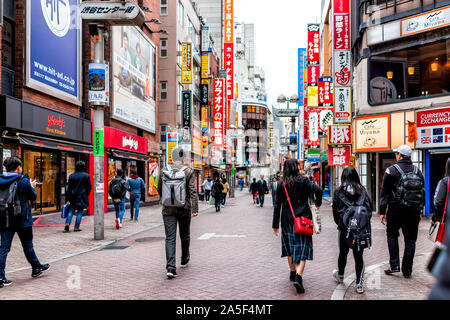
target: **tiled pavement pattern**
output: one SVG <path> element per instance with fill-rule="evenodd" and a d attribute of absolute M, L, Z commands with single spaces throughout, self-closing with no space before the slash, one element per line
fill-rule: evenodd
<path fill-rule="evenodd" d="M 234 199 L 230 199 L 219 214 L 213 208 L 209 208 L 192 221 L 191 236 L 191 263 L 187 269 L 178 268 L 178 278 L 167 281 L 165 274 L 164 230 L 162 226 L 137 234 L 116 243 L 117 250 L 95 250 L 53 263 L 48 273 L 36 279 L 31 279 L 29 269 L 8 274 L 14 285 L 0 289 L 0 299 L 89 299 L 193 299 L 197 300 L 212 299 L 330 299 L 336 286 L 331 274 L 337 263 L 337 231 L 331 215 L 331 208 L 325 205 L 321 210 L 322 220 L 322 234 L 314 237 L 314 261 L 307 263 L 304 278 L 305 294 L 298 296 L 288 278 L 289 272 L 286 259 L 280 259 L 281 249 L 280 239 L 275 237 L 271 231 L 272 213 L 271 197 L 267 197 L 264 209 L 253 205 L 251 198 L 245 190 Z M 72 246 L 75 252 L 101 244 L 92 240 L 92 230 L 78 234 L 62 234 L 58 229 L 49 235 L 39 234 L 37 229 L 35 237 L 40 238 L 39 243 L 47 241 L 48 248 L 36 243 L 37 251 L 41 258 L 52 247 L 51 242 L 59 248 L 61 254 L 66 247 L 66 255 L 71 252 L 67 246 Z M 375 215 L 373 223 L 374 247 L 365 254 L 366 266 L 372 265 L 388 259 L 384 228 Z M 417 245 L 417 253 L 429 253 L 433 248 L 425 238 L 428 223 L 424 221 L 421 227 L 421 235 Z M 143 226 L 162 222 L 158 208 L 152 208 L 142 214 L 149 216 Z M 111 222 L 111 230 L 107 232 L 108 240 L 113 240 L 115 232 L 128 232 L 125 228 L 120 231 L 113 230 Z M 347 274 L 355 273 L 351 254 L 347 268 Z M 208 233 L 215 233 L 215 237 L 204 240 L 197 239 Z M 71 237 L 72 241 L 66 239 L 66 246 L 61 245 L 61 239 Z M 178 239 L 177 260 L 179 265 L 180 248 Z M 14 253 L 16 258 L 19 248 L 16 244 Z M 25 259 L 20 255 L 22 266 Z M 219 237 L 233 235 L 237 237 Z"/>

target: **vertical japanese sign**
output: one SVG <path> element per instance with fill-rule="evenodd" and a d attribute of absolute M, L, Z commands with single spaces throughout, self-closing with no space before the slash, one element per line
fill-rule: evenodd
<path fill-rule="evenodd" d="M 174 132 L 167 132 L 166 143 L 166 152 L 167 150 L 166 159 L 166 166 L 169 164 L 173 164 L 172 155 L 173 150 L 178 147 L 178 133 Z"/>
<path fill-rule="evenodd" d="M 299 107 L 299 120 L 298 143 L 298 158 L 300 161 L 304 161 L 304 149 L 305 129 L 304 131 L 305 125 L 305 107 L 304 103 L 305 97 L 305 72 L 307 68 L 307 52 L 306 48 L 298 48 L 298 85 Z"/>
<path fill-rule="evenodd" d="M 335 94 L 334 95 L 335 100 L 334 104 L 335 114 L 335 123 L 351 123 L 351 87 L 336 87 L 334 90 Z"/>
<path fill-rule="evenodd" d="M 214 146 L 223 146 L 224 138 L 224 113 L 225 101 L 224 97 L 225 87 L 225 78 L 220 78 L 218 79 L 214 79 L 213 90 L 213 136 Z"/>
<path fill-rule="evenodd" d="M 308 24 L 308 49 L 307 47 L 308 53 L 307 51 L 308 57 L 308 64 L 311 65 L 319 65 L 320 61 L 320 28 L 319 24 Z"/>
<path fill-rule="evenodd" d="M 318 85 L 320 73 L 320 65 L 319 67 L 320 59 L 320 28 L 319 24 L 308 24 L 307 29 L 308 34 L 307 61 L 308 68 L 307 69 L 307 107 L 318 107 L 319 103 L 318 99 L 319 89 Z"/>
<path fill-rule="evenodd" d="M 201 52 L 206 52 L 210 51 L 209 44 L 210 29 L 209 26 L 202 26 L 201 29 Z"/>
<path fill-rule="evenodd" d="M 182 83 L 185 84 L 191 84 L 192 82 L 192 43 L 183 43 L 182 46 Z"/>
<path fill-rule="evenodd" d="M 345 146 L 339 147 L 333 146 L 329 146 L 328 149 L 328 161 L 329 166 L 346 166 L 350 165 L 351 147 L 352 146 Z"/>
<path fill-rule="evenodd" d="M 319 146 L 320 144 L 319 129 L 319 114 L 318 109 L 310 109 L 308 113 L 308 146 Z"/>
<path fill-rule="evenodd" d="M 329 127 L 328 142 L 329 145 L 345 145 L 352 144 L 351 125 L 330 125 Z"/>
<path fill-rule="evenodd" d="M 226 86 L 226 93 L 227 99 L 231 100 L 234 99 L 234 3 L 233 5 L 234 0 L 224 0 L 224 61 L 224 67 L 227 71 Z"/>
<path fill-rule="evenodd" d="M 208 127 L 209 121 L 208 112 L 209 108 L 206 106 L 202 106 L 201 109 L 201 121 L 202 141 L 202 159 L 204 164 L 208 157 L 208 137 L 209 139 L 208 132 Z"/>
<path fill-rule="evenodd" d="M 183 91 L 182 94 L 182 125 L 185 130 L 186 128 L 190 131 L 191 131 L 192 121 L 192 93 L 189 89 L 189 91 Z"/>
<path fill-rule="evenodd" d="M 201 56 L 201 78 L 204 79 L 208 79 L 209 77 L 209 53 L 202 53 Z"/>

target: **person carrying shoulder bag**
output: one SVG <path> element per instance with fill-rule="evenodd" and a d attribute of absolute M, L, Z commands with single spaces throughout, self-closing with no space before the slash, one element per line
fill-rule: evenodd
<path fill-rule="evenodd" d="M 115 218 L 116 229 L 121 229 L 123 221 L 123 217 L 125 213 L 125 198 L 127 190 L 126 187 L 126 182 L 123 177 L 123 170 L 119 168 L 116 176 L 110 183 L 108 192 L 112 199 L 115 208 L 116 220 Z"/>

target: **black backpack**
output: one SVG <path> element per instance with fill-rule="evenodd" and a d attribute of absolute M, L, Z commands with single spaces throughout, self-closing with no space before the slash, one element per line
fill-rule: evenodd
<path fill-rule="evenodd" d="M 352 202 L 343 195 L 340 196 L 341 201 L 348 207 L 342 217 L 343 223 L 347 231 L 346 237 L 347 245 L 351 248 L 355 249 L 359 251 L 364 248 L 371 248 L 371 223 L 372 211 L 368 207 L 364 205 L 365 198 L 365 194 L 362 194 L 358 201 L 352 203 Z"/>
<path fill-rule="evenodd" d="M 109 187 L 109 195 L 110 195 L 112 199 L 121 199 L 123 195 L 122 183 L 122 179 L 118 179 L 116 178 L 112 180 Z"/>
<path fill-rule="evenodd" d="M 394 195 L 394 203 L 398 206 L 405 209 L 422 209 L 425 203 L 425 195 L 424 182 L 422 178 L 418 175 L 418 168 L 414 166 L 414 171 L 406 173 L 397 164 L 393 166 L 398 170 L 401 175 L 400 180 L 398 184 L 397 191 Z"/>
<path fill-rule="evenodd" d="M 21 214 L 21 206 L 17 191 L 18 191 L 18 179 L 10 184 L 9 188 L 0 189 L 0 226 L 8 228 L 11 227 L 14 222 Z"/>

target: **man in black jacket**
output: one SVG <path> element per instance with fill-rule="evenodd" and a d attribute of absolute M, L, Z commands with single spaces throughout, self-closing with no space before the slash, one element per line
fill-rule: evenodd
<path fill-rule="evenodd" d="M 401 229 L 404 236 L 405 246 L 401 270 L 405 278 L 410 278 L 412 273 L 413 262 L 419 225 L 423 208 L 421 207 L 405 209 L 399 205 L 398 190 L 401 178 L 401 172 L 394 166 L 390 166 L 386 171 L 384 175 L 380 199 L 380 219 L 383 224 L 387 224 L 387 237 L 390 259 L 390 268 L 384 272 L 389 275 L 400 271 L 399 244 L 398 245 L 399 230 Z M 397 163 L 401 170 L 406 174 L 416 170 L 417 174 L 421 179 L 423 185 L 424 177 L 420 170 L 412 164 L 411 157 L 412 149 L 405 144 L 394 150 L 396 155 Z"/>
<path fill-rule="evenodd" d="M 259 197 L 260 206 L 263 207 L 265 194 L 269 192 L 268 185 L 267 187 L 267 183 L 264 179 L 264 175 L 262 175 L 260 176 L 261 180 L 258 183 L 258 199 Z"/>
<path fill-rule="evenodd" d="M 88 200 L 92 187 L 89 174 L 84 171 L 86 167 L 85 162 L 80 160 L 75 165 L 75 172 L 70 175 L 68 182 L 67 198 L 70 203 L 68 213 L 64 230 L 65 233 L 69 232 L 69 227 L 71 223 L 75 211 L 77 211 L 77 215 L 74 230 L 76 232 L 82 231 L 80 228 L 82 218 L 82 214 L 84 209 L 89 206 L 89 200 Z"/>
<path fill-rule="evenodd" d="M 109 187 L 108 192 L 112 199 L 114 204 L 116 217 L 115 221 L 116 229 L 120 229 L 122 227 L 123 217 L 125 213 L 125 198 L 127 190 L 126 187 L 126 182 L 123 177 L 123 169 L 117 169 L 117 174 L 115 178 L 111 181 Z"/>

